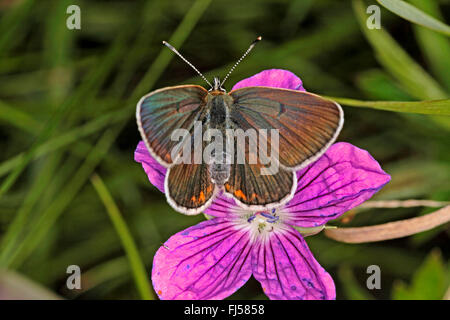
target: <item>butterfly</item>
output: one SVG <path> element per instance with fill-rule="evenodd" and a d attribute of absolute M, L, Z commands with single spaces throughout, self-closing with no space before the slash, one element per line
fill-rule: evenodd
<path fill-rule="evenodd" d="M 188 64 L 212 87 L 208 90 L 198 85 L 183 85 L 168 87 L 156 90 L 142 97 L 137 105 L 136 115 L 139 131 L 151 155 L 163 166 L 167 168 L 164 187 L 168 202 L 175 210 L 188 215 L 197 214 L 206 209 L 218 195 L 222 193 L 233 198 L 240 206 L 253 210 L 266 210 L 282 204 L 290 200 L 297 188 L 297 179 L 296 172 L 319 158 L 336 139 L 343 125 L 343 110 L 337 103 L 314 94 L 295 90 L 267 87 L 244 87 L 227 93 L 223 88 L 223 84 L 235 67 L 252 49 L 259 37 L 231 69 L 222 82 L 216 77 L 213 85 L 169 43 L 162 42 Z M 209 148 L 207 142 L 213 140 L 211 136 L 205 137 L 202 133 L 212 131 L 227 137 L 227 147 L 223 153 L 212 151 L 209 161 L 194 159 L 198 155 L 197 148 L 204 151 Z M 273 163 L 269 163 L 262 155 L 262 145 L 271 144 L 271 151 L 276 167 L 271 171 Z M 251 132 L 265 132 L 256 138 L 250 134 L 240 141 L 237 133 L 246 133 Z M 174 134 L 180 131 L 186 133 L 178 140 L 174 138 Z M 274 136 L 266 134 L 274 131 Z M 247 138 L 249 143 L 242 143 Z"/>

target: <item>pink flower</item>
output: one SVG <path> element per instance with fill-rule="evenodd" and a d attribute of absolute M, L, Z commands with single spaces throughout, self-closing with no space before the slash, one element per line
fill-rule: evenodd
<path fill-rule="evenodd" d="M 219 196 L 205 212 L 215 218 L 200 223 L 174 235 L 157 251 L 153 262 L 152 279 L 155 290 L 161 299 L 222 299 L 229 296 L 247 282 L 252 274 L 261 284 L 264 292 L 270 299 L 335 299 L 335 288 L 333 280 L 314 258 L 302 236 L 294 227 L 313 227 L 322 225 L 367 200 L 390 180 L 390 176 L 384 172 L 368 152 L 346 143 L 336 143 L 329 148 L 326 153 L 315 162 L 297 172 L 298 184 L 294 197 L 284 205 L 268 211 L 252 211 L 242 208 L 232 199 L 223 195 Z M 233 88 L 258 85 L 303 90 L 301 80 L 289 71 L 272 69 L 264 71 L 240 82 Z M 142 164 L 150 180 L 159 190 L 164 191 L 164 178 L 166 169 L 151 157 L 143 142 L 139 142 L 134 159 Z"/>

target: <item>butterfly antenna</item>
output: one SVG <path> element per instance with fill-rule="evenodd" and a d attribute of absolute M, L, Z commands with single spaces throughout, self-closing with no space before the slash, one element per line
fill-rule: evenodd
<path fill-rule="evenodd" d="M 234 65 L 229 71 L 221 83 L 220 87 L 222 87 L 224 83 L 237 66 L 250 52 L 257 43 L 262 40 L 262 37 L 260 35 L 256 40 L 252 42 L 248 49 L 246 51 L 242 56 Z"/>
<path fill-rule="evenodd" d="M 212 88 L 213 87 L 211 84 L 196 67 L 185 58 L 171 45 L 167 42 L 165 41 L 161 42 L 172 51 L 176 54 L 185 62 L 198 73 L 203 80 Z"/>

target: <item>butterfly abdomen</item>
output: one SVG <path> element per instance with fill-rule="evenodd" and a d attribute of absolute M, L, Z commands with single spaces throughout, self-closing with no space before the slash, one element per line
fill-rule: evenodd
<path fill-rule="evenodd" d="M 221 186 L 225 184 L 228 180 L 230 176 L 231 167 L 231 163 L 229 163 L 229 162 L 225 156 L 225 158 L 219 159 L 215 158 L 211 164 L 210 163 L 209 170 L 212 182 L 219 186 Z"/>

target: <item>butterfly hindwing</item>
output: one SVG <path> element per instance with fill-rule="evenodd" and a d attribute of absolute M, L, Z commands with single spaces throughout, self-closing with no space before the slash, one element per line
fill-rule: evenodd
<path fill-rule="evenodd" d="M 138 126 L 142 137 L 153 156 L 162 164 L 167 167 L 171 165 L 174 160 L 171 155 L 172 150 L 179 142 L 171 139 L 173 133 L 175 129 L 185 129 L 192 133 L 194 126 L 194 122 L 199 119 L 204 111 L 204 106 L 206 102 L 207 90 L 200 86 L 194 85 L 184 85 L 180 86 L 170 87 L 157 90 L 143 97 L 138 103 L 136 113 Z"/>
<path fill-rule="evenodd" d="M 194 129 L 193 134 L 190 138 L 185 141 L 185 145 L 179 155 L 174 164 L 170 166 L 166 173 L 165 182 L 165 188 L 166 196 L 170 205 L 176 210 L 189 215 L 199 213 L 209 206 L 215 195 L 216 187 L 211 178 L 211 174 L 208 163 L 203 160 L 203 152 L 208 142 L 203 139 L 203 132 L 207 129 L 207 125 L 202 124 L 202 130 Z"/>
<path fill-rule="evenodd" d="M 249 140 L 244 144 L 235 140 L 235 150 L 234 163 L 231 165 L 230 176 L 228 180 L 224 185 L 224 191 L 239 201 L 242 206 L 257 210 L 274 207 L 286 202 L 291 199 L 298 183 L 294 172 L 281 168 L 275 163 L 262 164 L 260 158 L 254 157 L 255 160 L 250 160 L 251 152 L 249 147 L 249 143 L 257 143 Z M 240 151 L 245 154 L 244 163 L 238 159 Z"/>
<path fill-rule="evenodd" d="M 278 156 L 280 164 L 284 167 L 293 170 L 301 169 L 321 156 L 334 141 L 342 128 L 343 122 L 343 112 L 340 106 L 336 103 L 313 94 L 294 90 L 265 87 L 246 87 L 229 92 L 234 101 L 230 116 L 233 123 L 244 130 L 252 128 L 257 129 L 277 129 L 279 133 L 279 141 Z"/>
<path fill-rule="evenodd" d="M 292 198 L 293 192 L 297 184 L 293 172 L 281 169 L 274 175 L 260 175 L 258 166 L 254 165 L 243 165 L 237 164 L 232 169 L 229 181 L 224 184 L 225 191 L 239 201 L 245 207 L 252 209 L 262 210 L 268 208 L 275 207 L 288 201 Z"/>
<path fill-rule="evenodd" d="M 166 180 L 166 193 L 169 203 L 177 210 L 187 214 L 197 214 L 204 210 L 210 203 L 214 197 L 215 189 L 215 185 L 212 183 L 207 164 L 185 164 L 176 164 L 170 167 L 167 173 Z"/>

